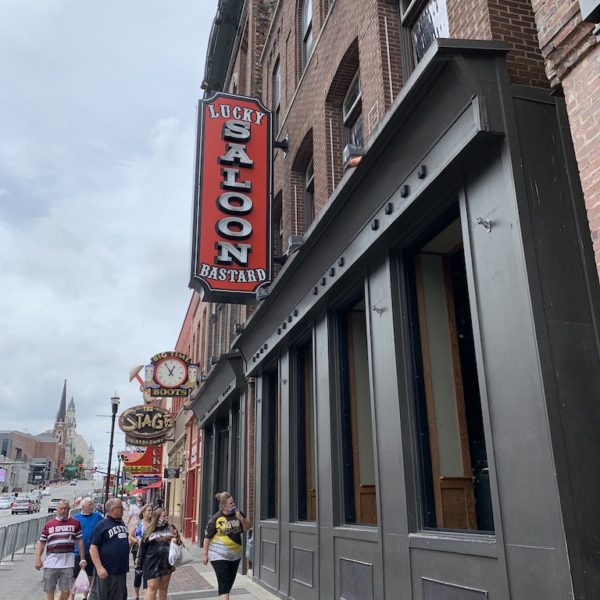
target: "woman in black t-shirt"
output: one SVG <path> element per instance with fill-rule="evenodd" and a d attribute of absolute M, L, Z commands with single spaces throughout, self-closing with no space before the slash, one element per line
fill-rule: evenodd
<path fill-rule="evenodd" d="M 202 562 L 206 565 L 210 561 L 217 575 L 219 599 L 224 600 L 229 600 L 229 593 L 234 583 L 242 553 L 242 533 L 250 528 L 250 523 L 243 513 L 236 508 L 234 499 L 228 492 L 224 491 L 215 495 L 221 509 L 210 518 L 204 531 L 203 554 Z"/>
<path fill-rule="evenodd" d="M 145 600 L 166 600 L 168 588 L 172 572 L 176 569 L 169 562 L 169 552 L 171 540 L 181 545 L 180 535 L 176 528 L 168 523 L 168 512 L 160 507 L 155 509 L 149 526 L 144 531 L 136 560 L 136 572 L 142 571 L 147 583 Z"/>

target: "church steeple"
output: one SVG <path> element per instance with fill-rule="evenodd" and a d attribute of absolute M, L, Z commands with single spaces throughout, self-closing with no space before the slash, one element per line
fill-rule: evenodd
<path fill-rule="evenodd" d="M 67 381 L 65 378 L 64 382 L 61 400 L 56 418 L 56 422 L 64 422 L 66 419 L 66 389 Z"/>
<path fill-rule="evenodd" d="M 68 406 L 66 416 L 66 420 L 68 427 L 74 430 L 76 426 L 76 422 L 75 411 L 76 413 L 75 405 L 73 397 L 72 397 Z"/>

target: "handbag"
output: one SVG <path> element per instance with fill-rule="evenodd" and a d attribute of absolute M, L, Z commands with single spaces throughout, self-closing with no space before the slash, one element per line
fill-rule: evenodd
<path fill-rule="evenodd" d="M 81 569 L 73 585 L 72 589 L 72 593 L 75 594 L 81 593 L 86 594 L 89 590 L 90 587 L 88 577 L 85 569 Z"/>

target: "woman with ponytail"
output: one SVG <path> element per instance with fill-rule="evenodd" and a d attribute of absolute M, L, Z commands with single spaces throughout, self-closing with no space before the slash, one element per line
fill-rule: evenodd
<path fill-rule="evenodd" d="M 242 533 L 250 528 L 250 523 L 243 513 L 237 509 L 234 498 L 228 492 L 224 491 L 216 494 L 215 498 L 219 504 L 219 511 L 210 518 L 204 531 L 203 553 L 202 562 L 206 565 L 210 561 L 217 575 L 219 599 L 224 600 L 229 600 L 229 594 L 234 582 L 242 555 Z"/>

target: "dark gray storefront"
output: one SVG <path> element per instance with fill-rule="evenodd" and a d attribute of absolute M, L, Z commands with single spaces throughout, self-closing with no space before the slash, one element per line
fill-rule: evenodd
<path fill-rule="evenodd" d="M 233 494 L 240 506 L 245 506 L 246 452 L 246 434 L 245 421 L 246 407 L 245 380 L 242 375 L 241 358 L 237 353 L 222 356 L 196 397 L 192 399 L 192 409 L 197 419 L 199 428 L 203 430 L 202 447 L 202 462 L 200 494 L 199 526 L 201 533 L 209 517 L 219 509 L 214 498 L 216 493 L 225 490 Z M 203 537 L 202 532 L 198 538 L 201 544 Z"/>
<path fill-rule="evenodd" d="M 600 588 L 598 522 L 600 437 L 597 432 L 599 420 L 598 280 L 562 100 L 539 91 L 509 84 L 504 47 L 496 43 L 440 41 L 418 66 L 378 129 L 360 166 L 346 175 L 326 210 L 311 227 L 302 249 L 286 265 L 238 340 L 248 376 L 256 377 L 256 427 L 254 576 L 285 598 L 464 600 L 596 598 Z"/>

